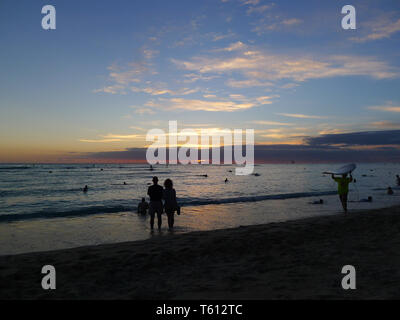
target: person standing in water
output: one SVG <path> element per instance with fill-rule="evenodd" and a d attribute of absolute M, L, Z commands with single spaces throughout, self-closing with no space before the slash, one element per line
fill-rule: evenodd
<path fill-rule="evenodd" d="M 347 174 L 343 174 L 342 177 L 335 177 L 333 173 L 332 175 L 332 179 L 336 181 L 338 184 L 338 192 L 340 200 L 344 210 L 346 214 L 347 212 L 347 206 L 348 190 L 349 183 L 353 181 L 351 174 L 350 173 L 350 178 L 347 178 Z"/>
<path fill-rule="evenodd" d="M 142 215 L 146 215 L 147 211 L 149 207 L 149 205 L 146 201 L 145 198 L 142 198 L 142 200 L 139 204 L 137 210 L 138 213 Z"/>
<path fill-rule="evenodd" d="M 150 198 L 149 210 L 150 220 L 150 225 L 152 232 L 154 228 L 154 223 L 155 213 L 157 213 L 158 224 L 158 228 L 159 232 L 161 230 L 162 220 L 163 206 L 162 202 L 163 194 L 163 190 L 162 186 L 158 185 L 158 179 L 155 175 L 152 180 L 153 181 L 153 185 L 148 188 L 148 194 Z"/>
<path fill-rule="evenodd" d="M 176 198 L 176 192 L 174 188 L 173 187 L 173 183 L 171 179 L 166 179 L 164 183 L 164 187 L 163 194 L 165 213 L 166 212 L 168 218 L 168 222 L 169 230 L 173 230 L 174 220 L 174 213 L 177 209 L 178 206 Z"/>
<path fill-rule="evenodd" d="M 398 175 L 396 175 L 396 180 L 397 186 L 400 186 L 400 176 Z"/>

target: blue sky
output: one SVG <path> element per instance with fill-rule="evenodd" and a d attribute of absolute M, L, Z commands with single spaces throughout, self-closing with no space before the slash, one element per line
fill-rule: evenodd
<path fill-rule="evenodd" d="M 150 128 L 167 128 L 168 120 L 178 120 L 179 129 L 254 128 L 257 144 L 305 144 L 308 137 L 356 132 L 400 129 L 400 45 L 400 3 L 396 1 L 351 1 L 357 12 L 357 30 L 341 29 L 341 7 L 350 3 L 342 1 L 290 1 L 238 0 L 172 1 L 4 1 L 0 1 L 0 84 L 0 161 L 62 161 L 75 153 L 108 152 L 147 146 L 145 135 Z M 41 29 L 41 7 L 50 3 L 56 7 L 57 30 Z"/>

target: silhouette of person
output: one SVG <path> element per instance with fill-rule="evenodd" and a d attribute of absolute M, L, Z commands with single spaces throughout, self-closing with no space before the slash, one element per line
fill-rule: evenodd
<path fill-rule="evenodd" d="M 162 202 L 163 194 L 163 188 L 159 185 L 158 184 L 158 177 L 154 176 L 152 180 L 153 181 L 153 185 L 148 188 L 148 194 L 150 198 L 149 210 L 149 214 L 151 218 L 150 221 L 150 226 L 152 231 L 154 228 L 154 223 L 155 213 L 157 213 L 158 225 L 158 230 L 161 230 L 162 220 L 163 206 Z"/>
<path fill-rule="evenodd" d="M 309 203 L 314 205 L 318 204 L 323 204 L 324 203 L 323 199 L 318 199 L 320 200 L 316 200 Z"/>
<path fill-rule="evenodd" d="M 400 176 L 398 175 L 396 175 L 396 178 L 397 186 L 400 186 Z"/>
<path fill-rule="evenodd" d="M 366 199 L 362 199 L 358 201 L 360 202 L 372 202 L 373 200 L 372 196 L 368 196 L 368 198 Z"/>
<path fill-rule="evenodd" d="M 176 192 L 174 188 L 173 187 L 173 183 L 171 179 L 167 179 L 164 181 L 164 185 L 165 189 L 163 190 L 164 208 L 168 218 L 168 225 L 170 230 L 174 229 L 173 228 L 174 222 L 174 214 L 175 210 L 177 210 L 178 206 L 176 198 Z"/>
<path fill-rule="evenodd" d="M 347 213 L 347 207 L 348 191 L 348 187 L 349 183 L 353 181 L 351 174 L 350 173 L 350 178 L 347 178 L 347 174 L 343 174 L 342 177 L 337 177 L 336 179 L 333 173 L 332 175 L 332 179 L 336 181 L 338 184 L 338 192 L 340 200 L 342 204 L 343 210 L 344 208 L 345 213 Z"/>
<path fill-rule="evenodd" d="M 141 202 L 139 204 L 137 209 L 137 213 L 141 214 L 142 215 L 146 215 L 147 211 L 149 207 L 149 205 L 145 200 L 145 198 L 142 198 Z"/>
<path fill-rule="evenodd" d="M 85 194 L 88 190 L 88 186 L 86 184 L 84 188 L 83 187 L 83 191 Z"/>
<path fill-rule="evenodd" d="M 391 187 L 389 186 L 387 189 L 387 194 L 389 195 L 393 195 L 394 193 Z"/>
<path fill-rule="evenodd" d="M 227 177 L 225 180 L 225 183 L 229 182 L 228 181 Z"/>

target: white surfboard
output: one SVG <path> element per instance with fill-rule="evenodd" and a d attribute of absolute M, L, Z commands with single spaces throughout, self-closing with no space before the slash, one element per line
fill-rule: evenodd
<path fill-rule="evenodd" d="M 339 175 L 346 174 L 350 173 L 356 169 L 356 164 L 349 164 L 344 166 L 343 166 L 338 169 L 333 171 L 328 171 L 322 173 L 326 174 L 335 174 Z"/>

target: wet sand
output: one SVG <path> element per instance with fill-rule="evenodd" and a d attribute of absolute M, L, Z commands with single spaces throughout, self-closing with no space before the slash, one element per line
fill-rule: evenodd
<path fill-rule="evenodd" d="M 17 255 L 0 257 L 0 299 L 390 299 L 400 299 L 400 206 L 389 208 L 277 223 L 220 230 L 156 237 L 148 240 Z M 41 288 L 41 267 L 47 264 L 54 265 L 57 271 L 57 290 L 46 291 Z M 349 264 L 355 266 L 357 273 L 357 290 L 346 290 L 341 288 L 342 267 Z"/>

